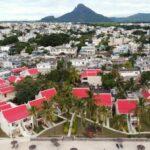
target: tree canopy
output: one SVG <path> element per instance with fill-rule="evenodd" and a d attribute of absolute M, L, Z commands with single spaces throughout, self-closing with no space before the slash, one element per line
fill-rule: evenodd
<path fill-rule="evenodd" d="M 30 41 L 33 42 L 34 42 L 38 44 L 38 45 L 45 46 L 54 46 L 52 47 L 57 46 L 69 43 L 70 39 L 70 36 L 68 34 L 60 33 L 61 34 L 57 34 L 45 35 L 39 35 L 36 37 L 37 38 Z"/>
<path fill-rule="evenodd" d="M 18 37 L 16 36 L 11 36 L 7 37 L 3 40 L 0 41 L 0 45 L 4 46 L 5 45 L 13 44 L 17 42 L 18 42 Z"/>
<path fill-rule="evenodd" d="M 150 71 L 146 71 L 148 72 L 143 72 L 141 76 L 141 84 L 144 85 L 149 85 L 150 81 Z"/>

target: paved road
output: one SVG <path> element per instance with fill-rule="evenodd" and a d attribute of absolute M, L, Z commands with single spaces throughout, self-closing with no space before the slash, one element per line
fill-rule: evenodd
<path fill-rule="evenodd" d="M 111 142 L 107 141 L 59 141 L 60 145 L 57 149 L 50 141 L 30 141 L 27 139 L 19 139 L 18 141 L 19 145 L 18 150 L 29 150 L 29 146 L 33 144 L 37 145 L 37 149 L 35 150 L 69 150 L 74 147 L 78 148 L 78 150 L 117 150 L 116 143 L 117 142 L 109 141 Z M 122 150 L 137 150 L 137 148 L 136 148 L 138 144 L 143 144 L 146 148 L 146 150 L 150 150 L 150 141 L 144 142 L 134 142 L 131 141 L 127 142 L 123 142 L 123 146 L 124 148 Z M 1 139 L 0 142 L 0 146 L 1 146 L 0 150 L 12 150 L 11 145 L 11 140 L 6 139 L 4 140 Z M 122 149 L 120 147 L 120 150 Z"/>

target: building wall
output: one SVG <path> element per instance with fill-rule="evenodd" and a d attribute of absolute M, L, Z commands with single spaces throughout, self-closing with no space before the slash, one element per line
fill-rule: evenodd
<path fill-rule="evenodd" d="M 83 78 L 81 79 L 81 83 L 89 83 L 87 84 L 95 86 L 100 85 L 101 87 L 102 84 L 101 77 L 99 76 L 88 76 L 87 79 Z"/>
<path fill-rule="evenodd" d="M 0 99 L 7 101 L 7 100 L 12 99 L 15 97 L 15 92 L 11 92 L 13 93 L 9 93 L 5 95 L 4 94 L 0 94 Z"/>
<path fill-rule="evenodd" d="M 7 122 L 2 113 L 0 113 L 0 126 L 3 131 L 9 136 L 11 135 L 11 125 Z"/>

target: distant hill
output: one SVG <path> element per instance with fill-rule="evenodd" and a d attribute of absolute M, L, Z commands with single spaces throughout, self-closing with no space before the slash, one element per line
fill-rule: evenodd
<path fill-rule="evenodd" d="M 111 18 L 110 19 L 115 22 L 150 22 L 150 13 L 139 13 L 128 17 L 120 18 L 113 17 Z"/>
<path fill-rule="evenodd" d="M 71 22 L 90 23 L 107 22 L 150 22 L 150 13 L 140 13 L 127 17 L 122 18 L 112 17 L 110 18 L 102 15 L 95 12 L 89 8 L 82 4 L 79 4 L 72 12 L 65 14 L 57 18 L 56 18 L 53 16 L 48 16 L 41 19 L 40 21 L 47 22 Z"/>
<path fill-rule="evenodd" d="M 111 19 L 100 14 L 98 14 L 89 8 L 82 4 L 79 4 L 73 11 L 64 15 L 60 17 L 56 18 L 52 16 L 49 16 L 41 19 L 41 21 L 50 22 L 73 22 L 88 23 L 104 22 L 111 22 Z"/>

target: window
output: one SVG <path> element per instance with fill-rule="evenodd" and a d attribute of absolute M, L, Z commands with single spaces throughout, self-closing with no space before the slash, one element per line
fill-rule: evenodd
<path fill-rule="evenodd" d="M 87 80 L 87 76 L 86 78 L 83 78 L 83 80 Z"/>

